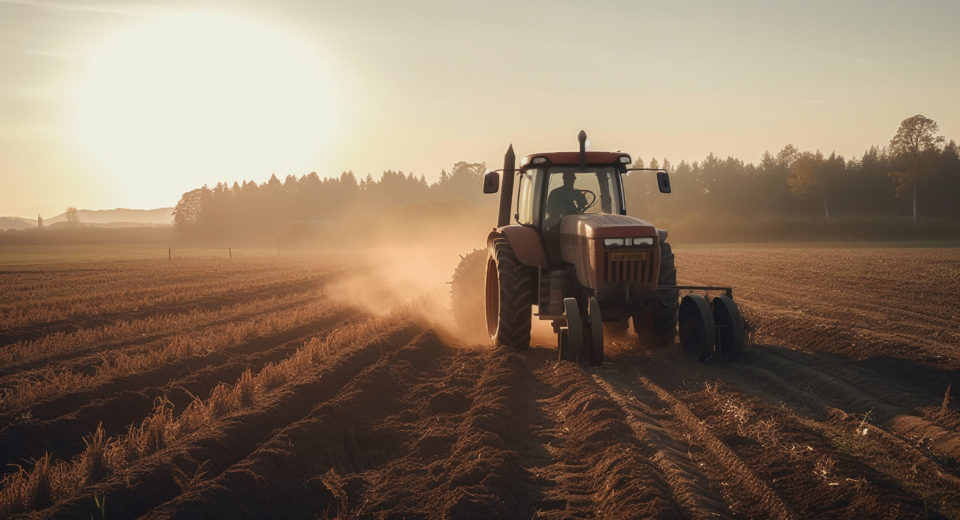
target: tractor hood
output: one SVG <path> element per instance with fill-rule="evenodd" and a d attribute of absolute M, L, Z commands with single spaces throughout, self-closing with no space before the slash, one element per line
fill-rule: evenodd
<path fill-rule="evenodd" d="M 603 214 L 584 214 L 580 215 L 569 215 L 563 218 L 560 225 L 560 236 L 569 235 L 592 239 L 597 238 L 630 238 L 657 237 L 657 230 L 652 224 L 641 219 L 625 215 Z"/>
<path fill-rule="evenodd" d="M 560 255 L 563 261 L 573 264 L 579 284 L 598 291 L 624 290 L 624 286 L 637 290 L 654 289 L 657 284 L 660 260 L 660 250 L 657 230 L 652 224 L 637 218 L 623 215 L 601 214 L 566 215 L 560 222 Z M 603 240 L 613 238 L 652 238 L 649 244 L 607 247 Z"/>

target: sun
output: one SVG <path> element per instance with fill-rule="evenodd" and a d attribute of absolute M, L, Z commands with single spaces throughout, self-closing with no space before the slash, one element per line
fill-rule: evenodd
<path fill-rule="evenodd" d="M 262 179 L 271 174 L 302 174 L 316 168 L 316 163 L 335 131 L 340 103 L 334 79 L 312 45 L 288 32 L 253 19 L 228 14 L 155 14 L 149 20 L 129 25 L 106 37 L 89 50 L 85 75 L 77 82 L 73 98 L 73 140 L 103 174 L 106 189 L 117 191 L 134 204 L 161 196 L 174 202 L 181 192 L 208 183 L 246 178 Z"/>

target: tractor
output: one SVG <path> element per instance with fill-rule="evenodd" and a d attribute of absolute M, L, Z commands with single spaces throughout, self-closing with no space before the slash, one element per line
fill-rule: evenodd
<path fill-rule="evenodd" d="M 633 171 L 655 172 L 660 193 L 671 193 L 669 173 L 664 169 L 633 168 L 629 153 L 586 151 L 586 132 L 578 133 L 579 151 L 528 154 L 517 169 L 512 145 L 507 149 L 503 169 L 487 172 L 483 178 L 483 193 L 500 193 L 497 226 L 488 234 L 486 247 L 463 257 L 452 278 L 453 314 L 462 327 L 480 329 L 493 343 L 522 351 L 530 346 L 532 318 L 550 321 L 557 336 L 557 358 L 594 367 L 604 360 L 604 334 L 625 334 L 630 320 L 641 340 L 673 345 L 678 329 L 683 350 L 703 361 L 715 356 L 729 361 L 738 358 L 745 349 L 744 321 L 728 286 L 677 286 L 677 271 L 667 232 L 642 219 L 627 215 L 622 177 Z"/>

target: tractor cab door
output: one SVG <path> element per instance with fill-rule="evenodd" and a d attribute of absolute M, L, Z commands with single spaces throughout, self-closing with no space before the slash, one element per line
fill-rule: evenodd
<path fill-rule="evenodd" d="M 515 216 L 516 221 L 521 225 L 532 226 L 539 229 L 541 225 L 541 186 L 542 170 L 534 168 L 519 172 L 518 177 L 518 189 L 517 212 Z"/>

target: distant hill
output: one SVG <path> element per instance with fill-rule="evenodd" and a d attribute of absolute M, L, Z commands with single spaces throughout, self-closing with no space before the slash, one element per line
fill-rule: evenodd
<path fill-rule="evenodd" d="M 80 224 L 96 227 L 105 227 L 116 228 L 168 226 L 172 226 L 174 208 L 169 207 L 146 210 L 121 208 L 106 210 L 90 210 L 82 209 L 77 211 L 78 220 Z M 0 217 L 0 231 L 11 230 L 37 229 L 37 218 L 27 218 L 11 216 Z M 64 213 L 50 218 L 44 218 L 43 222 L 45 227 L 65 224 L 67 220 L 66 214 Z"/>
<path fill-rule="evenodd" d="M 37 227 L 37 223 L 36 219 L 28 219 L 20 217 L 0 217 L 0 230 L 6 230 L 11 229 L 18 230 Z"/>
<path fill-rule="evenodd" d="M 119 223 L 137 225 L 172 225 L 174 207 L 145 210 L 120 208 L 107 210 L 91 210 L 81 209 L 77 211 L 78 222 L 89 224 L 115 224 Z M 44 225 L 68 221 L 64 213 L 53 217 L 44 219 Z"/>

